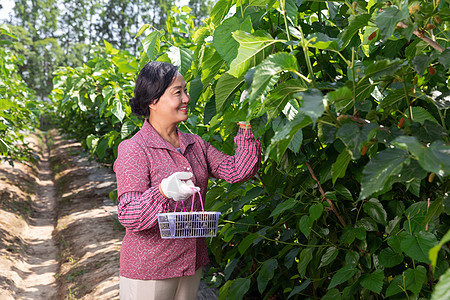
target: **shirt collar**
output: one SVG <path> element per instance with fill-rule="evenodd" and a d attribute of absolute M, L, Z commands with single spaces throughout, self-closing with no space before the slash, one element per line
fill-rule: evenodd
<path fill-rule="evenodd" d="M 153 127 L 149 122 L 148 119 L 146 119 L 140 131 L 143 134 L 145 142 L 148 147 L 157 148 L 162 148 L 170 150 L 177 151 L 175 147 L 167 141 L 161 137 L 157 131 Z M 187 147 L 195 142 L 192 136 L 179 130 L 177 126 L 177 131 L 179 139 L 181 153 L 184 154 Z"/>

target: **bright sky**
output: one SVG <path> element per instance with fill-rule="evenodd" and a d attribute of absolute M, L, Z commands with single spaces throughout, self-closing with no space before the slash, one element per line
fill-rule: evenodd
<path fill-rule="evenodd" d="M 0 9 L 0 23 L 1 25 L 2 21 L 9 20 L 10 18 L 10 14 L 12 14 L 12 12 L 14 5 L 14 0 L 1 0 L 1 3 L 3 7 L 3 9 Z M 180 6 L 188 5 L 189 1 L 190 0 L 179 0 L 175 1 L 178 2 Z"/>

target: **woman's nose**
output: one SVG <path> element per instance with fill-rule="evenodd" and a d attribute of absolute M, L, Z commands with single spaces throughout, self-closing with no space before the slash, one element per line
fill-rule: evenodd
<path fill-rule="evenodd" d="M 190 95 L 186 92 L 184 92 L 183 95 L 182 99 L 182 103 L 188 104 L 190 101 Z"/>

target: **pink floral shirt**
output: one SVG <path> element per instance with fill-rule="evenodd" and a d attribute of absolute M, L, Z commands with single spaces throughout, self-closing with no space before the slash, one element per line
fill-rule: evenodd
<path fill-rule="evenodd" d="M 156 213 L 174 211 L 176 202 L 163 196 L 160 192 L 158 187 L 161 181 L 175 172 L 186 171 L 195 174 L 192 180 L 195 186 L 201 187 L 201 196 L 205 199 L 209 177 L 220 178 L 232 183 L 248 180 L 255 175 L 259 167 L 261 152 L 260 142 L 254 138 L 252 131 L 240 128 L 234 140 L 237 145 L 236 154 L 232 156 L 224 154 L 205 141 L 199 136 L 178 131 L 180 146 L 179 151 L 159 135 L 146 120 L 141 130 L 130 139 L 120 143 L 118 150 L 118 156 L 114 166 L 117 180 L 119 221 L 125 226 L 126 232 L 122 245 L 120 259 L 120 275 L 131 279 L 148 280 L 163 279 L 193 275 L 197 269 L 205 265 L 209 262 L 205 238 L 167 239 L 161 239 L 156 220 Z M 200 202 L 195 201 L 193 210 L 201 210 Z M 190 209 L 192 197 L 185 201 L 185 206 Z M 183 206 L 178 205 L 178 211 Z"/>

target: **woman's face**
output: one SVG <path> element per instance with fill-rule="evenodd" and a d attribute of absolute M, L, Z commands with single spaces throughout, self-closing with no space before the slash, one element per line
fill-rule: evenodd
<path fill-rule="evenodd" d="M 173 81 L 165 91 L 156 104 L 150 104 L 150 116 L 155 117 L 162 118 L 166 122 L 172 123 L 176 123 L 188 120 L 188 105 L 190 101 L 190 97 L 187 92 L 185 80 L 181 74 L 177 72 Z"/>

